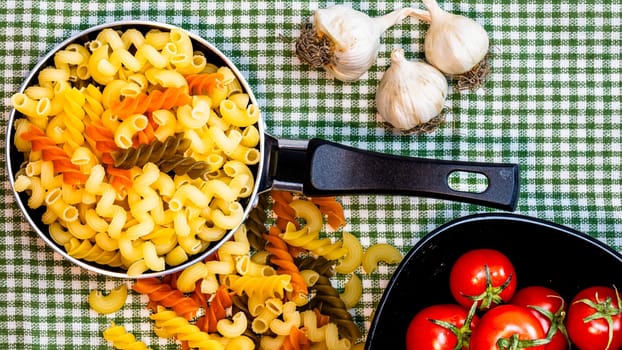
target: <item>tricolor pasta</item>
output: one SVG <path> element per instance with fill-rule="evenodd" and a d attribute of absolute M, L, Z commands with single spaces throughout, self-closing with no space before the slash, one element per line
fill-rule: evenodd
<path fill-rule="evenodd" d="M 15 123 L 15 146 L 24 156 L 24 165 L 16 174 L 15 191 L 29 193 L 28 207 L 33 208 L 45 207 L 44 217 L 52 238 L 73 257 L 122 268 L 132 275 L 164 270 L 166 266 L 184 263 L 191 256 L 199 253 L 242 222 L 244 211 L 241 201 L 250 196 L 254 187 L 253 165 L 259 162 L 258 106 L 253 105 L 230 68 L 214 66 L 195 48 L 189 34 L 180 28 L 150 30 L 145 33 L 133 28 L 122 30 L 107 28 L 97 33 L 92 41 L 71 44 L 55 53 L 52 64 L 40 71 L 36 82 L 10 99 L 18 114 Z"/>
<path fill-rule="evenodd" d="M 241 202 L 252 194 L 255 179 L 252 166 L 260 161 L 258 120 L 260 112 L 229 68 L 215 66 L 194 49 L 186 31 L 177 29 L 148 31 L 103 29 L 91 42 L 71 44 L 56 54 L 52 65 L 41 70 L 37 83 L 11 98 L 19 117 L 15 122 L 15 148 L 25 156 L 14 182 L 15 191 L 29 193 L 28 207 L 43 209 L 41 221 L 49 227 L 50 237 L 73 257 L 124 269 L 130 276 L 184 263 L 235 228 L 232 239 L 222 244 L 216 254 L 177 273 L 160 278 L 141 278 L 133 284 L 132 291 L 147 296 L 156 335 L 177 340 L 187 347 L 220 349 L 293 348 L 303 344 L 308 348 L 348 349 L 360 339 L 360 332 L 348 310 L 360 297 L 361 283 L 355 273 L 340 294 L 327 280 L 336 269 L 350 274 L 362 263 L 373 266 L 385 256 L 382 251 L 362 256 L 362 248 L 354 235 L 343 233 L 343 240 L 324 237 L 325 218 L 334 231 L 345 224 L 342 207 L 334 198 L 306 198 L 273 191 L 275 225 L 264 231 L 267 217 L 261 213 L 251 215 L 248 223 L 241 225 L 244 212 Z M 93 291 L 90 304 L 100 312 L 113 312 L 121 307 L 127 291 L 123 287 L 105 297 Z M 145 347 L 121 326 L 112 325 L 103 335 L 116 346 Z"/>
<path fill-rule="evenodd" d="M 361 333 L 349 311 L 360 299 L 362 290 L 361 278 L 355 272 L 339 291 L 329 280 L 338 262 L 314 255 L 310 250 L 289 244 L 283 238 L 287 232 L 283 232 L 275 225 L 271 225 L 265 234 L 266 244 L 258 248 L 252 248 L 249 238 L 254 235 L 244 223 L 233 233 L 233 237 L 219 248 L 217 254 L 194 264 L 180 272 L 158 278 L 139 279 L 133 286 L 133 291 L 148 295 L 155 335 L 181 342 L 181 348 L 236 349 L 288 349 L 293 348 L 314 349 L 352 349 L 360 340 Z M 305 229 L 311 221 L 297 221 L 295 215 L 302 207 L 308 213 L 318 209 L 319 205 L 306 198 L 275 194 L 286 207 L 292 202 L 297 209 L 286 226 L 296 225 Z M 360 244 L 354 235 L 344 233 L 350 255 Z M 361 266 L 361 258 L 347 256 L 347 266 L 354 270 Z M 333 199 L 322 199 L 322 207 L 334 209 L 341 205 Z M 321 210 L 316 219 L 320 221 L 319 230 L 324 231 L 325 225 L 324 214 Z M 273 211 L 277 218 L 283 209 L 274 201 Z M 138 182 L 148 180 L 137 178 Z"/>

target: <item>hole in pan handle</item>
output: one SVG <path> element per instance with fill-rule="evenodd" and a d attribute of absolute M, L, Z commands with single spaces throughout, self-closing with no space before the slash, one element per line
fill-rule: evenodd
<path fill-rule="evenodd" d="M 510 211 L 515 211 L 519 193 L 519 168 L 517 164 L 509 164 L 441 160 L 393 155 L 364 150 L 320 139 L 312 139 L 307 141 L 278 140 L 267 136 L 267 146 L 266 172 L 262 181 L 262 187 L 300 192 L 310 196 L 374 193 L 417 196 L 435 198 L 475 204 Z M 471 173 L 486 177 L 486 188 L 471 192 L 454 190 L 449 183 L 449 175 L 456 172 Z"/>

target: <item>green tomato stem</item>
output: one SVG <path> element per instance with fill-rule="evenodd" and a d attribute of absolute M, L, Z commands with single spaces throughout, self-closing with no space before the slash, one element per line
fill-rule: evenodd
<path fill-rule="evenodd" d="M 463 325 L 459 328 L 453 324 L 445 321 L 438 320 L 432 319 L 427 320 L 431 322 L 450 331 L 456 336 L 457 340 L 456 345 L 453 350 L 461 350 L 464 348 L 469 348 L 470 338 L 472 331 L 471 326 L 472 320 L 476 313 L 477 307 L 477 301 L 472 304 L 466 317 Z"/>
<path fill-rule="evenodd" d="M 612 298 L 608 297 L 604 300 L 600 300 L 598 293 L 595 293 L 594 297 L 595 301 L 587 298 L 577 300 L 573 303 L 583 303 L 595 310 L 594 313 L 588 316 L 583 319 L 584 323 L 586 323 L 603 318 L 608 323 L 608 342 L 606 348 L 603 350 L 609 350 L 613 337 L 614 325 L 613 316 L 618 316 L 622 314 L 622 303 L 620 295 L 615 285 L 612 287 L 615 291 L 617 306 L 616 308 L 612 303 Z"/>
<path fill-rule="evenodd" d="M 502 285 L 495 287 L 493 286 L 490 271 L 488 265 L 484 265 L 485 274 L 486 278 L 486 286 L 484 292 L 479 295 L 474 296 L 466 295 L 464 296 L 470 299 L 476 301 L 481 301 L 479 306 L 479 310 L 486 310 L 490 308 L 493 304 L 501 304 L 504 302 L 500 295 L 500 293 L 508 287 L 511 282 L 513 276 L 509 275 Z"/>

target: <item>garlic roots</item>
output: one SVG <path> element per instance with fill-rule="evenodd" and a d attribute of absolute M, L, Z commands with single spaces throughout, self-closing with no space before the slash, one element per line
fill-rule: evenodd
<path fill-rule="evenodd" d="M 371 66 L 375 63 L 380 45 L 380 39 L 384 32 L 407 17 L 412 17 L 425 20 L 429 23 L 431 19 L 427 11 L 410 8 L 405 8 L 377 17 L 371 17 L 346 5 L 336 5 L 323 9 L 318 9 L 310 19 L 310 23 L 304 26 L 296 43 L 296 54 L 302 60 L 317 68 L 323 68 L 337 79 L 345 82 L 357 80 L 368 71 Z"/>
<path fill-rule="evenodd" d="M 390 67 L 385 71 L 377 89 L 375 99 L 379 120 L 387 123 L 403 132 L 408 133 L 434 130 L 425 126 L 441 113 L 448 91 L 448 83 L 444 74 L 431 65 L 423 61 L 409 61 L 405 58 L 403 49 L 397 48 L 392 51 Z"/>
<path fill-rule="evenodd" d="M 424 39 L 424 47 L 426 60 L 445 74 L 457 76 L 472 71 L 486 58 L 489 50 L 489 37 L 485 29 L 477 22 L 467 17 L 447 12 L 440 8 L 436 0 L 422 0 L 429 12 L 431 19 L 430 24 Z"/>

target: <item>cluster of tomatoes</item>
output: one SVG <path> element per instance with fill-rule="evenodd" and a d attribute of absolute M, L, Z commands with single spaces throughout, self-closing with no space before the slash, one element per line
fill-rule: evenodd
<path fill-rule="evenodd" d="M 460 256 L 450 271 L 449 287 L 456 303 L 429 306 L 418 312 L 410 322 L 406 337 L 407 350 L 458 350 L 462 349 L 479 350 L 514 350 L 519 349 L 542 350 L 560 350 L 569 349 L 572 343 L 577 348 L 583 350 L 622 350 L 622 304 L 620 296 L 615 286 L 591 286 L 581 290 L 568 304 L 557 291 L 544 286 L 525 286 L 517 290 L 517 281 L 515 269 L 508 257 L 499 251 L 490 249 L 474 249 Z"/>

